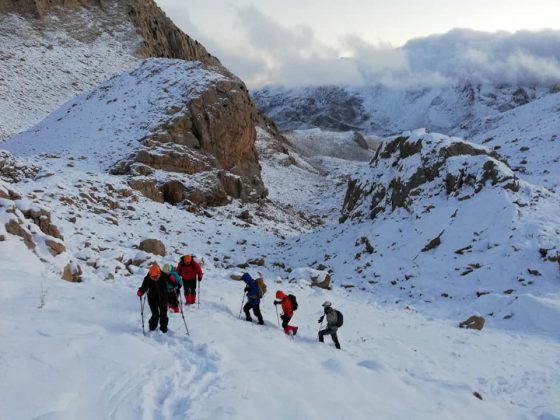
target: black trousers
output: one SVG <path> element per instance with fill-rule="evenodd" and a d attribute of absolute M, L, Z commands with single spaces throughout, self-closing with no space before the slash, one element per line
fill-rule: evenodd
<path fill-rule="evenodd" d="M 184 290 L 184 294 L 187 295 L 196 295 L 197 282 L 196 278 L 192 280 L 183 280 Z"/>
<path fill-rule="evenodd" d="M 319 332 L 319 340 L 320 342 L 324 342 L 324 336 L 327 335 L 331 335 L 331 337 L 337 349 L 340 349 L 340 343 L 339 343 L 336 330 L 333 330 L 327 327 L 327 328 L 320 331 Z"/>
<path fill-rule="evenodd" d="M 261 313 L 259 304 L 252 304 L 248 302 L 244 305 L 243 309 L 245 313 L 246 317 L 247 320 L 251 320 L 250 312 L 250 309 L 252 309 L 255 316 L 257 317 L 259 324 L 264 324 L 263 318 Z"/>
<path fill-rule="evenodd" d="M 148 321 L 150 330 L 155 330 L 159 322 L 161 330 L 167 330 L 168 322 L 167 309 L 167 299 L 158 299 L 156 296 L 148 295 L 148 302 L 152 315 Z"/>
<path fill-rule="evenodd" d="M 168 292 L 168 303 L 176 307 L 179 305 L 178 296 L 178 294 L 181 292 L 178 290 L 173 290 Z"/>
<path fill-rule="evenodd" d="M 287 315 L 281 315 L 282 323 L 282 328 L 285 329 L 288 325 L 292 317 L 288 317 Z"/>

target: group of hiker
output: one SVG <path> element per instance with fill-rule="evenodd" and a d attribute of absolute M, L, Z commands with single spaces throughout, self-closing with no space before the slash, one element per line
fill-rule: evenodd
<path fill-rule="evenodd" d="M 164 264 L 162 269 L 156 264 L 152 264 L 149 269 L 147 274 L 137 292 L 137 296 L 141 298 L 147 292 L 147 300 L 152 314 L 148 322 L 149 331 L 155 330 L 159 324 L 161 332 L 166 333 L 168 324 L 168 318 L 167 314 L 168 308 L 177 313 L 181 312 L 182 304 L 180 296 L 181 288 L 184 288 L 185 304 L 191 305 L 196 303 L 197 287 L 197 281 L 200 283 L 203 277 L 203 273 L 199 263 L 195 261 L 191 255 L 184 255 L 180 260 L 175 270 L 171 264 Z"/>
<path fill-rule="evenodd" d="M 182 304 L 180 291 L 183 287 L 186 305 L 192 305 L 196 303 L 197 293 L 197 283 L 202 281 L 203 273 L 199 263 L 195 261 L 192 255 L 184 255 L 175 268 L 170 264 L 164 264 L 162 269 L 156 264 L 151 265 L 137 293 L 141 300 L 142 312 L 143 317 L 142 296 L 147 292 L 147 298 L 151 313 L 148 323 L 150 332 L 155 330 L 159 324 L 161 332 L 166 333 L 168 324 L 167 308 L 176 313 L 182 312 Z M 251 311 L 257 319 L 258 324 L 264 325 L 264 320 L 260 308 L 261 300 L 266 292 L 266 285 L 261 277 L 255 279 L 248 273 L 244 273 L 240 279 L 246 284 L 242 306 L 246 321 L 252 322 Z M 338 328 L 342 326 L 343 317 L 341 312 L 333 308 L 331 302 L 326 301 L 322 304 L 324 313 L 318 320 L 320 326 L 318 334 L 318 341 L 324 342 L 324 335 L 330 335 L 337 349 L 341 349 L 337 334 Z M 275 295 L 274 306 L 281 305 L 282 313 L 279 317 L 282 321 L 281 326 L 285 334 L 294 337 L 297 333 L 298 327 L 289 324 L 298 306 L 296 297 L 292 294 L 286 295 L 282 290 L 278 290 Z M 324 320 L 327 325 L 322 329 Z M 247 303 L 243 305 L 246 295 Z"/>

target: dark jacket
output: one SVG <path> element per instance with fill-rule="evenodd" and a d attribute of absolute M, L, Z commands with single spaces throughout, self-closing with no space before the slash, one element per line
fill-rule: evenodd
<path fill-rule="evenodd" d="M 246 294 L 248 299 L 248 303 L 252 305 L 260 305 L 259 291 L 259 287 L 256 281 L 247 273 L 242 276 L 242 280 L 247 284 L 246 290 Z"/>
<path fill-rule="evenodd" d="M 146 275 L 139 289 L 143 294 L 147 292 L 148 298 L 151 301 L 158 300 L 156 301 L 164 302 L 167 306 L 167 289 L 168 285 L 173 285 L 170 279 L 168 274 L 161 272 L 159 279 L 156 281 L 151 279 L 149 275 Z"/>

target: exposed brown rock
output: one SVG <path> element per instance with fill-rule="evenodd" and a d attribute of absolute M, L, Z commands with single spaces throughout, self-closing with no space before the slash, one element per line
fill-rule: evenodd
<path fill-rule="evenodd" d="M 481 330 L 483 329 L 485 323 L 485 319 L 483 317 L 479 316 L 471 316 L 466 320 L 460 323 L 458 327 L 463 328 Z"/>
<path fill-rule="evenodd" d="M 155 181 L 151 180 L 141 179 L 130 179 L 129 182 L 130 187 L 138 191 L 143 195 L 151 200 L 159 202 L 163 202 L 163 195 Z"/>
<path fill-rule="evenodd" d="M 8 223 L 5 224 L 5 228 L 8 233 L 18 236 L 22 238 L 25 244 L 30 250 L 34 250 L 36 246 L 30 233 L 15 219 L 11 219 Z"/>
<path fill-rule="evenodd" d="M 190 60 L 196 60 L 209 65 L 222 66 L 217 58 L 209 54 L 201 44 L 184 33 L 169 19 L 153 0 L 17 0 L 1 0 L 0 5 L 0 13 L 14 13 L 32 15 L 40 20 L 49 14 L 66 14 L 78 11 L 82 8 L 86 8 L 114 12 L 114 8 L 118 8 L 120 12 L 119 16 L 122 21 L 129 20 L 136 28 L 139 35 L 143 41 L 138 52 L 143 57 L 155 57 L 176 58 Z"/>
<path fill-rule="evenodd" d="M 159 240 L 155 239 L 144 239 L 139 245 L 139 249 L 143 251 L 157 255 L 164 256 L 166 255 L 165 245 Z"/>
<path fill-rule="evenodd" d="M 184 185 L 180 181 L 172 180 L 163 184 L 162 189 L 164 202 L 167 202 L 174 205 L 180 203 L 185 200 L 186 197 Z"/>
<path fill-rule="evenodd" d="M 323 289 L 330 290 L 331 288 L 330 283 L 331 285 L 331 279 L 332 281 L 330 274 L 326 274 L 325 278 L 320 282 L 316 280 L 312 279 L 311 287 L 318 287 Z"/>
<path fill-rule="evenodd" d="M 80 266 L 72 262 L 69 262 L 64 268 L 62 276 L 62 279 L 71 282 L 81 282 L 82 280 L 82 270 Z"/>
<path fill-rule="evenodd" d="M 45 243 L 48 247 L 51 254 L 51 255 L 56 256 L 60 254 L 66 250 L 65 246 L 62 242 L 49 239 L 48 238 L 45 242 Z"/>

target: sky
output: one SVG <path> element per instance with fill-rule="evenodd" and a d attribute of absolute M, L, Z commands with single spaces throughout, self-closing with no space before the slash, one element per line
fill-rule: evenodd
<path fill-rule="evenodd" d="M 391 2 L 366 0 L 324 1 L 296 0 L 275 1 L 263 0 L 258 2 L 218 0 L 156 0 L 181 29 L 200 42 L 253 89 L 270 84 L 297 85 L 331 83 L 359 84 L 379 79 L 384 83 L 401 83 L 411 77 L 406 70 L 412 63 L 408 56 L 409 41 L 430 36 L 433 51 L 457 50 L 457 43 L 463 46 L 457 65 L 465 65 L 465 53 L 471 66 L 481 61 L 493 67 L 495 48 L 487 52 L 485 44 L 470 48 L 471 43 L 479 41 L 477 34 L 485 34 L 485 42 L 489 44 L 495 41 L 508 50 L 498 58 L 519 66 L 521 61 L 524 70 L 516 69 L 517 73 L 541 66 L 546 78 L 553 74 L 555 81 L 560 69 L 557 55 L 560 39 L 560 0 L 475 0 L 471 1 L 441 0 L 395 0 Z M 429 68 L 413 77 L 413 83 L 431 84 L 449 81 L 449 75 Z M 527 37 L 542 49 L 536 55 L 526 48 Z M 452 37 L 440 38 L 458 28 L 462 29 L 462 39 L 457 41 L 457 30 Z M 534 34 L 547 34 L 547 53 L 542 55 L 543 38 Z M 493 75 L 483 75 L 492 81 Z"/>

